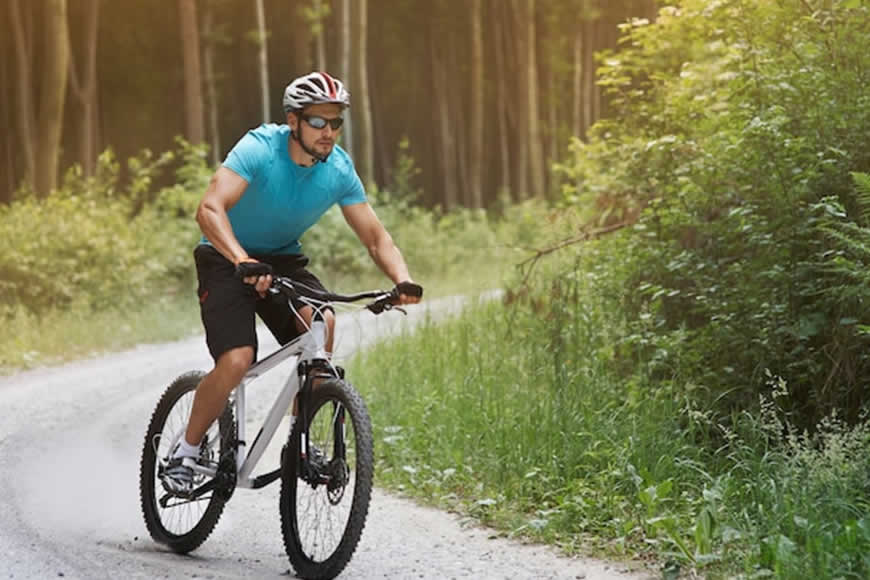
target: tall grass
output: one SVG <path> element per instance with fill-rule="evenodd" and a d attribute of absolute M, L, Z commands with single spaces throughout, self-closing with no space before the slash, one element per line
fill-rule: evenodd
<path fill-rule="evenodd" d="M 745 412 L 726 418 L 696 407 L 686 395 L 693 386 L 654 382 L 641 371 L 628 378 L 620 373 L 619 335 L 623 329 L 612 295 L 600 293 L 593 269 L 572 268 L 569 275 L 546 277 L 520 292 L 509 292 L 503 300 L 476 304 L 446 324 L 430 323 L 410 335 L 359 355 L 350 374 L 367 399 L 375 426 L 379 483 L 496 526 L 508 535 L 523 535 L 557 544 L 571 551 L 599 551 L 631 557 L 653 558 L 673 577 L 682 569 L 711 577 L 860 578 L 870 574 L 870 436 L 866 423 L 851 428 L 831 418 L 813 436 L 795 431 L 779 401 L 789 386 L 771 375 L 757 413 Z"/>

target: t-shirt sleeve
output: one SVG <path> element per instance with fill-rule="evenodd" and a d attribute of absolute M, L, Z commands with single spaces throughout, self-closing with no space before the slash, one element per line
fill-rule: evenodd
<path fill-rule="evenodd" d="M 253 131 L 249 131 L 240 139 L 229 153 L 223 165 L 236 173 L 243 178 L 250 184 L 260 172 L 260 168 L 268 161 L 268 149 Z"/>
<path fill-rule="evenodd" d="M 356 171 L 353 170 L 348 173 L 346 180 L 346 186 L 344 195 L 339 200 L 339 205 L 344 206 L 360 203 L 366 203 L 367 199 L 363 185 Z"/>

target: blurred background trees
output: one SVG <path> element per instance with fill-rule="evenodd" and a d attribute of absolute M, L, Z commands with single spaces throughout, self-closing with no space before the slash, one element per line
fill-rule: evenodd
<path fill-rule="evenodd" d="M 144 150 L 163 151 L 172 148 L 175 136 L 182 135 L 192 143 L 208 142 L 214 160 L 220 160 L 245 131 L 263 121 L 282 122 L 281 93 L 288 81 L 311 70 L 326 69 L 349 83 L 354 105 L 344 139 L 365 182 L 385 186 L 393 182 L 399 143 L 405 139 L 421 170 L 419 177 L 427 205 L 484 207 L 505 194 L 517 199 L 552 194 L 551 163 L 565 155 L 571 134 L 584 135 L 591 124 L 609 111 L 594 81 L 595 51 L 618 46 L 618 24 L 631 17 L 653 17 L 654 0 L 369 0 L 162 0 L 111 2 L 96 0 L 4 0 L 0 16 L 0 116 L 5 128 L 0 144 L 0 202 L 10 200 L 14 191 L 24 184 L 45 196 L 66 168 L 78 163 L 89 176 L 94 170 L 98 153 L 109 147 L 123 160 Z"/>

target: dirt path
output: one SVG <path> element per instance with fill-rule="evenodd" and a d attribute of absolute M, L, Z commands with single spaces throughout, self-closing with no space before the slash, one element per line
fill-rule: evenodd
<path fill-rule="evenodd" d="M 189 369 L 208 369 L 211 363 L 201 337 L 174 343 L 144 346 L 133 350 L 53 368 L 30 371 L 0 380 L 0 578 L 241 578 L 293 578 L 282 544 L 277 506 L 278 483 L 259 491 L 241 490 L 234 495 L 214 533 L 202 547 L 189 556 L 177 556 L 154 543 L 147 534 L 138 506 L 138 461 L 147 422 L 160 393 L 175 376 Z M 366 529 L 353 559 L 340 579 L 448 579 L 452 578 L 537 579 L 651 579 L 651 574 L 629 573 L 624 565 L 560 557 L 548 549 L 490 537 L 490 531 L 463 528 L 455 517 L 376 491 Z M 337 352 L 347 354 L 369 341 L 424 318 L 424 308 L 415 308 L 406 320 L 396 314 L 375 319 L 367 314 L 341 318 L 341 340 Z M 264 377 L 253 384 L 250 423 L 263 413 L 283 377 Z M 260 352 L 269 352 L 274 343 L 264 336 Z M 445 302 L 438 310 L 456 310 L 459 303 Z M 280 441 L 270 450 L 274 459 Z"/>

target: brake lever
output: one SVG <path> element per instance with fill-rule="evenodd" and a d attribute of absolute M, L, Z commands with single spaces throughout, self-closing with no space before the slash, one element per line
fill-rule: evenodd
<path fill-rule="evenodd" d="M 396 310 L 407 316 L 407 311 L 403 308 L 401 307 L 388 302 L 384 306 L 384 310 Z"/>

